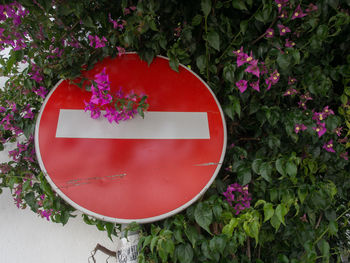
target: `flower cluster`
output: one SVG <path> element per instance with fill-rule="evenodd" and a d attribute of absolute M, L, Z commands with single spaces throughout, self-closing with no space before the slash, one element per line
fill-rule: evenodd
<path fill-rule="evenodd" d="M 304 10 L 308 13 L 304 13 L 300 5 L 300 4 L 293 10 L 289 10 L 291 6 L 288 5 L 289 0 L 275 0 L 275 4 L 276 3 L 278 8 L 279 18 L 286 19 L 288 18 L 288 14 L 292 14 L 290 21 L 291 20 L 295 20 L 295 19 L 304 17 L 309 13 L 314 12 L 318 10 L 317 6 L 311 3 L 310 4 L 307 9 Z M 280 23 L 281 24 L 277 24 L 278 31 L 280 36 L 284 36 L 292 32 L 290 28 Z M 268 38 L 274 38 L 275 34 L 275 30 L 272 28 L 268 28 L 265 33 L 265 37 Z M 284 46 L 288 48 L 293 48 L 296 44 L 296 43 L 288 38 L 286 38 L 285 41 Z"/>
<path fill-rule="evenodd" d="M 30 13 L 24 9 L 22 5 L 16 2 L 14 2 L 6 5 L 0 5 L 0 22 L 9 25 L 10 29 L 6 30 L 4 28 L 0 28 L 0 50 L 3 50 L 7 46 L 12 46 L 13 50 L 18 50 L 22 49 L 26 47 L 25 41 L 28 36 L 28 32 L 18 32 L 18 28 L 22 22 L 22 19 Z"/>
<path fill-rule="evenodd" d="M 107 40 L 104 36 L 101 38 L 99 38 L 96 34 L 95 36 L 91 35 L 89 35 L 88 38 L 90 42 L 89 43 L 90 46 L 96 48 L 100 48 L 105 47 Z"/>
<path fill-rule="evenodd" d="M 244 71 L 256 77 L 255 81 L 251 81 L 249 84 L 254 90 L 260 92 L 260 86 L 259 84 L 261 75 L 268 75 L 268 70 L 262 61 L 259 64 L 259 61 L 253 57 L 252 52 L 250 54 L 243 52 L 243 46 L 239 50 L 233 51 L 237 58 L 236 62 L 238 67 L 240 67 L 246 64 L 247 65 Z M 268 90 L 279 81 L 280 75 L 277 70 L 274 70 L 269 76 L 265 78 L 265 82 L 267 86 L 266 90 Z M 248 85 L 248 80 L 243 79 L 236 82 L 236 86 L 239 90 L 242 93 L 246 91 Z"/>
<path fill-rule="evenodd" d="M 226 201 L 233 207 L 236 212 L 235 214 L 237 215 L 243 210 L 250 207 L 250 202 L 252 198 L 251 197 L 248 191 L 248 186 L 242 186 L 237 183 L 235 183 L 228 186 L 226 191 L 222 194 L 226 197 Z"/>
<path fill-rule="evenodd" d="M 85 111 L 91 111 L 91 118 L 96 119 L 101 116 L 101 112 L 103 109 L 105 113 L 103 116 L 107 118 L 110 123 L 128 120 L 134 118 L 137 113 L 143 116 L 143 112 L 148 108 L 147 97 L 146 95 L 138 95 L 132 91 L 128 94 L 124 94 L 121 87 L 116 93 L 114 97 L 110 93 L 110 83 L 108 75 L 107 76 L 105 67 L 100 74 L 95 75 L 95 81 L 97 88 L 93 84 L 91 87 L 92 95 L 89 102 L 85 102 Z"/>
<path fill-rule="evenodd" d="M 123 30 L 125 25 L 126 25 L 126 21 L 121 19 L 115 20 L 113 20 L 110 13 L 109 12 L 108 19 L 109 17 L 109 22 L 113 24 L 113 28 L 116 29 Z"/>

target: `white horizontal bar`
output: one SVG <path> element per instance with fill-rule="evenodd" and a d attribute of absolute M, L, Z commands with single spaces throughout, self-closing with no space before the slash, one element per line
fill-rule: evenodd
<path fill-rule="evenodd" d="M 109 123 L 107 119 L 103 117 L 99 119 L 92 119 L 89 112 L 84 112 L 84 110 L 79 110 L 61 109 L 59 115 L 56 133 L 56 137 L 61 138 L 90 138 L 113 139 L 210 139 L 207 112 L 146 112 L 143 120 L 138 114 L 133 120 L 122 121 L 118 124 L 114 123 Z"/>

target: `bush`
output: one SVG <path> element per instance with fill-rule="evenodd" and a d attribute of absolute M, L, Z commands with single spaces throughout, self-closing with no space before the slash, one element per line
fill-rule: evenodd
<path fill-rule="evenodd" d="M 11 188 L 18 207 L 29 206 L 35 212 L 53 221 L 65 224 L 74 210 L 52 191 L 41 172 L 34 154 L 33 135 L 36 117 L 45 96 L 59 79 L 74 79 L 104 57 L 122 55 L 124 50 L 137 52 L 141 58 L 150 64 L 156 55 L 168 56 L 171 69 L 177 70 L 180 63 L 190 67 L 206 81 L 215 93 L 225 112 L 228 131 L 228 146 L 224 166 L 214 183 L 201 200 L 180 214 L 150 225 L 131 225 L 129 229 L 139 229 L 141 233 L 139 262 L 339 262 L 341 253 L 349 253 L 349 243 L 345 232 L 349 231 L 350 179 L 348 158 L 350 118 L 350 32 L 349 1 L 325 0 L 316 2 L 287 0 L 263 1 L 242 0 L 162 1 L 98 1 L 88 0 L 72 1 L 25 0 L 0 6 L 1 47 L 12 47 L 9 57 L 0 58 L 3 75 L 9 77 L 0 99 L 1 124 L 0 129 L 2 144 L 14 140 L 23 133 L 27 139 L 10 153 L 14 161 L 1 165 L 1 187 Z M 84 216 L 85 221 L 107 231 L 109 235 L 115 233 L 113 224 Z M 18 72 L 17 67 L 20 62 L 28 63 L 23 72 Z"/>

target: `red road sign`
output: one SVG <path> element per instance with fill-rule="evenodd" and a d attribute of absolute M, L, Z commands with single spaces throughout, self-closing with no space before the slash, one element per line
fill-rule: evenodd
<path fill-rule="evenodd" d="M 84 113 L 84 101 L 89 101 L 92 94 L 66 81 L 60 81 L 47 97 L 43 105 L 37 120 L 35 138 L 37 156 L 41 167 L 51 185 L 59 195 L 74 207 L 88 214 L 106 221 L 122 223 L 138 222 L 143 223 L 159 220 L 179 212 L 197 200 L 209 187 L 215 178 L 221 166 L 226 148 L 226 130 L 224 116 L 219 104 L 209 87 L 194 73 L 184 66 L 180 66 L 178 73 L 170 69 L 167 58 L 157 57 L 149 67 L 146 62 L 140 60 L 136 54 L 127 54 L 114 59 L 106 58 L 85 75 L 91 79 L 105 67 L 111 83 L 111 91 L 117 91 L 121 86 L 125 92 L 133 90 L 138 94 L 144 93 L 148 95 L 149 108 L 144 119 L 136 119 L 112 125 L 104 120 L 91 120 L 88 112 Z"/>

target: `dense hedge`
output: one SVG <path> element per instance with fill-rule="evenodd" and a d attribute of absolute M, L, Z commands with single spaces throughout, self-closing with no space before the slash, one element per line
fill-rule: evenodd
<path fill-rule="evenodd" d="M 137 51 L 141 58 L 149 63 L 159 54 L 170 58 L 169 66 L 176 71 L 180 63 L 190 67 L 206 81 L 215 93 L 225 112 L 228 132 L 228 147 L 223 168 L 212 186 L 201 200 L 178 215 L 156 223 L 139 226 L 132 223 L 131 228 L 141 230 L 139 262 L 340 262 L 340 254 L 348 254 L 350 245 L 346 237 L 349 226 L 350 175 L 348 158 L 350 118 L 350 30 L 349 1 L 325 0 L 315 2 L 288 0 L 263 1 L 243 0 L 162 1 L 56 0 L 27 0 L 11 3 L 4 2 L 0 9 L 0 48 L 12 47 L 9 58 L 1 57 L 2 74 L 10 78 L 0 96 L 0 124 L 1 146 L 24 133 L 26 140 L 10 153 L 14 161 L 1 165 L 0 188 L 10 187 L 19 208 L 29 206 L 33 211 L 55 222 L 66 223 L 74 209 L 62 201 L 51 189 L 40 171 L 34 152 L 33 135 L 36 117 L 46 94 L 60 78 L 77 78 L 81 71 L 92 68 L 95 63 L 105 57 L 122 55 L 124 51 Z M 111 234 L 115 233 L 115 225 L 84 216 L 84 220 Z M 19 62 L 28 63 L 23 72 L 16 71 Z"/>

